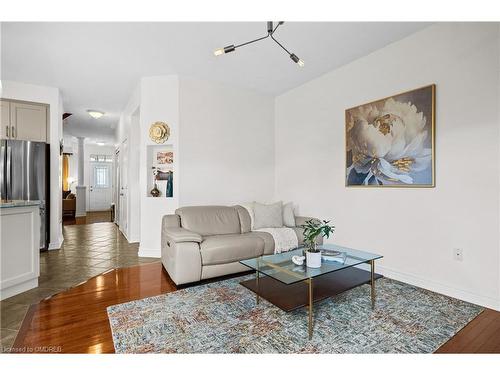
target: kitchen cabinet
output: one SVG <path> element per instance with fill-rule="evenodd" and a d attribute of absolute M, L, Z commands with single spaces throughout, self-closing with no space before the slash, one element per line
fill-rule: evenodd
<path fill-rule="evenodd" d="M 12 201 L 7 203 L 0 203 L 0 231 L 2 234 L 0 237 L 0 301 L 36 287 L 38 286 L 38 280 L 40 273 L 39 247 L 40 241 L 40 225 L 39 202 L 33 201 Z"/>
<path fill-rule="evenodd" d="M 0 100 L 0 139 L 8 139 L 10 136 L 10 102 L 5 100 Z"/>
<path fill-rule="evenodd" d="M 48 106 L 44 104 L 21 102 L 2 99 L 1 104 L 1 127 L 2 129 L 0 134 L 2 139 L 8 139 L 23 140 L 41 142 L 47 142 Z"/>

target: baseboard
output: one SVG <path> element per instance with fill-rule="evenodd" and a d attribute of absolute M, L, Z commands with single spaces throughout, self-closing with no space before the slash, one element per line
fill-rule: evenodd
<path fill-rule="evenodd" d="M 50 242 L 48 246 L 48 250 L 56 250 L 60 249 L 63 243 L 64 239 L 64 238 L 62 235 L 58 240 L 54 242 Z"/>
<path fill-rule="evenodd" d="M 118 228 L 120 232 L 125 238 L 127 241 L 127 242 L 131 243 L 130 242 L 126 233 L 126 232 L 121 230 L 119 226 L 118 227 Z"/>
<path fill-rule="evenodd" d="M 161 250 L 159 249 L 147 249 L 140 246 L 139 248 L 138 255 L 140 257 L 146 257 L 161 258 Z"/>
<path fill-rule="evenodd" d="M 2 289 L 0 292 L 0 301 L 11 297 L 16 295 L 34 288 L 38 287 L 38 277 L 32 279 L 10 287 Z"/>
<path fill-rule="evenodd" d="M 138 243 L 140 242 L 140 238 L 130 237 L 131 238 L 127 238 L 127 241 L 130 243 Z"/>
<path fill-rule="evenodd" d="M 376 272 L 383 274 L 386 277 L 425 289 L 451 297 L 498 311 L 500 311 L 500 300 L 493 298 L 476 294 L 444 284 L 432 280 L 426 279 L 410 274 L 398 271 L 382 266 L 376 266 Z"/>

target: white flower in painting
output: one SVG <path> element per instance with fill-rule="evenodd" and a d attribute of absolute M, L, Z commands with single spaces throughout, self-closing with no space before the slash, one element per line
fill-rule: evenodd
<path fill-rule="evenodd" d="M 429 133 L 425 130 L 426 120 L 422 112 L 417 112 L 417 108 L 410 103 L 402 103 L 391 98 L 386 101 L 381 109 L 371 105 L 362 106 L 352 111 L 348 120 L 348 147 L 352 152 L 353 163 L 347 172 L 354 168 L 357 173 L 367 174 L 363 184 L 373 183 L 386 185 L 403 183 L 412 185 L 413 179 L 410 173 L 425 170 L 431 164 L 431 149 L 424 147 Z"/>

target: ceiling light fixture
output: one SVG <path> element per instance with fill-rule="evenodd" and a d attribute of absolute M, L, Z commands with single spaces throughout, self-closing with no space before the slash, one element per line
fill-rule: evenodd
<path fill-rule="evenodd" d="M 230 45 L 223 48 L 216 49 L 214 52 L 214 56 L 221 56 L 221 55 L 235 51 L 238 48 L 261 40 L 265 39 L 269 37 L 275 42 L 288 54 L 291 59 L 301 67 L 304 67 L 305 64 L 306 63 L 293 53 L 289 52 L 274 36 L 275 33 L 279 26 L 285 22 L 280 20 L 277 25 L 273 29 L 273 21 L 268 21 L 267 24 L 267 34 L 266 36 L 237 45 Z"/>
<path fill-rule="evenodd" d="M 96 110 L 89 110 L 91 109 L 87 110 L 88 114 L 95 119 L 98 119 L 104 115 L 104 112 Z"/>

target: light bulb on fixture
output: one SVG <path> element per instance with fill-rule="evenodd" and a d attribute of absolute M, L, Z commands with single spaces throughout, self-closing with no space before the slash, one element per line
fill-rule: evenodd
<path fill-rule="evenodd" d="M 236 48 L 234 45 L 230 45 L 223 48 L 220 48 L 215 50 L 214 53 L 215 56 L 218 56 L 229 53 L 229 52 L 233 52 Z"/>
<path fill-rule="evenodd" d="M 278 23 L 274 28 L 274 23 L 271 21 L 267 21 L 267 34 L 259 38 L 242 43 L 237 45 L 233 45 L 227 46 L 223 48 L 219 48 L 214 51 L 214 56 L 220 56 L 234 51 L 238 48 L 269 38 L 271 38 L 278 46 L 284 50 L 295 63 L 299 65 L 299 67 L 304 67 L 305 64 L 304 61 L 299 58 L 294 54 L 289 51 L 282 43 L 275 38 L 275 34 L 279 26 L 283 25 L 285 21 L 279 21 Z"/>
<path fill-rule="evenodd" d="M 95 119 L 98 119 L 104 115 L 104 112 L 96 110 L 89 110 L 91 109 L 87 110 L 88 114 Z"/>
<path fill-rule="evenodd" d="M 105 144 L 105 142 L 101 141 L 97 141 L 96 144 L 100 146 L 104 146 Z"/>
<path fill-rule="evenodd" d="M 304 67 L 305 64 L 304 61 L 299 58 L 299 57 L 292 53 L 291 55 L 290 53 L 290 58 L 301 67 Z"/>

